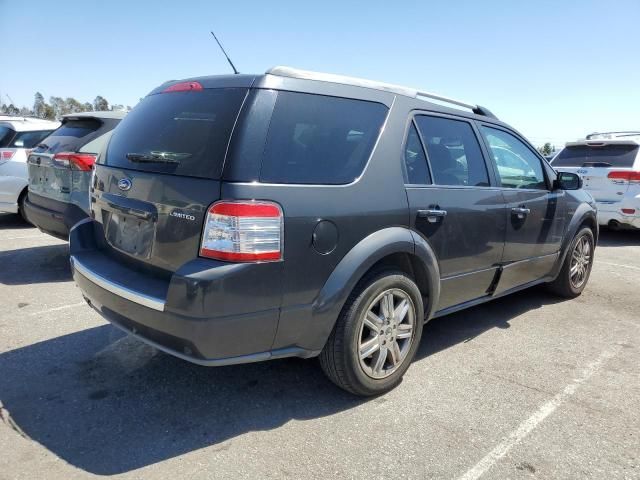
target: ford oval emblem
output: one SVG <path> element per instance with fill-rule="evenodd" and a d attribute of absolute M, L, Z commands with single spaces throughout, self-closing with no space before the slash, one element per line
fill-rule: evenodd
<path fill-rule="evenodd" d="M 126 178 L 123 178 L 119 180 L 117 185 L 120 190 L 127 191 L 132 187 L 132 183 L 130 179 Z"/>

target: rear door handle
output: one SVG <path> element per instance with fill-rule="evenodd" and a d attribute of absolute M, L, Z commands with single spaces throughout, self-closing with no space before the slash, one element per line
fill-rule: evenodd
<path fill-rule="evenodd" d="M 530 213 L 530 209 L 525 207 L 515 207 L 511 209 L 512 214 L 517 216 L 519 220 L 520 219 L 523 219 Z"/>
<path fill-rule="evenodd" d="M 424 210 L 417 210 L 417 216 L 421 218 L 426 218 L 429 223 L 436 223 L 439 219 L 443 218 L 447 215 L 447 211 L 438 209 L 428 209 Z"/>

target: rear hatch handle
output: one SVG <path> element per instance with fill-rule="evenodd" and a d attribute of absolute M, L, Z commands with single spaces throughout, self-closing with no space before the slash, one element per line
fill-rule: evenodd
<path fill-rule="evenodd" d="M 156 221 L 158 216 L 157 210 L 154 205 L 134 199 L 130 199 L 122 196 L 108 193 L 103 193 L 101 198 L 107 206 L 122 213 L 149 221 Z"/>

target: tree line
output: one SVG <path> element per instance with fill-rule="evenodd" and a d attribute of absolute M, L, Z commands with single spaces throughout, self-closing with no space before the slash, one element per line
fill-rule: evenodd
<path fill-rule="evenodd" d="M 13 115 L 28 116 L 52 120 L 57 119 L 66 114 L 90 111 L 127 110 L 131 110 L 131 107 L 118 104 L 110 105 L 107 99 L 99 95 L 91 102 L 86 102 L 82 103 L 74 98 L 70 97 L 65 98 L 53 96 L 49 97 L 49 103 L 45 101 L 44 97 L 40 92 L 36 92 L 34 96 L 34 103 L 32 108 L 24 107 L 19 108 L 12 103 L 0 105 L 0 113 L 7 115 Z"/>
<path fill-rule="evenodd" d="M 543 146 L 538 148 L 538 150 L 542 155 L 547 156 L 551 155 L 552 154 L 556 151 L 556 149 L 555 145 L 550 144 L 552 143 L 546 142 Z"/>

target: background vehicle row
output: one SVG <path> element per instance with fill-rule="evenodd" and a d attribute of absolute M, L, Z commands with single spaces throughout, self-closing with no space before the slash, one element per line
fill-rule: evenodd
<path fill-rule="evenodd" d="M 89 215 L 89 186 L 95 160 L 108 142 L 112 131 L 124 116 L 122 112 L 103 111 L 105 112 L 86 112 L 67 115 L 62 118 L 62 125 L 33 149 L 28 159 L 29 181 L 29 192 L 24 207 L 27 219 L 43 231 L 57 237 L 67 240 L 70 227 Z"/>
<path fill-rule="evenodd" d="M 61 124 L 57 122 L 27 117 L 0 116 L 0 212 L 19 213 L 24 217 L 24 202 L 26 198 L 28 182 L 28 176 L 26 163 L 29 152 Z"/>

